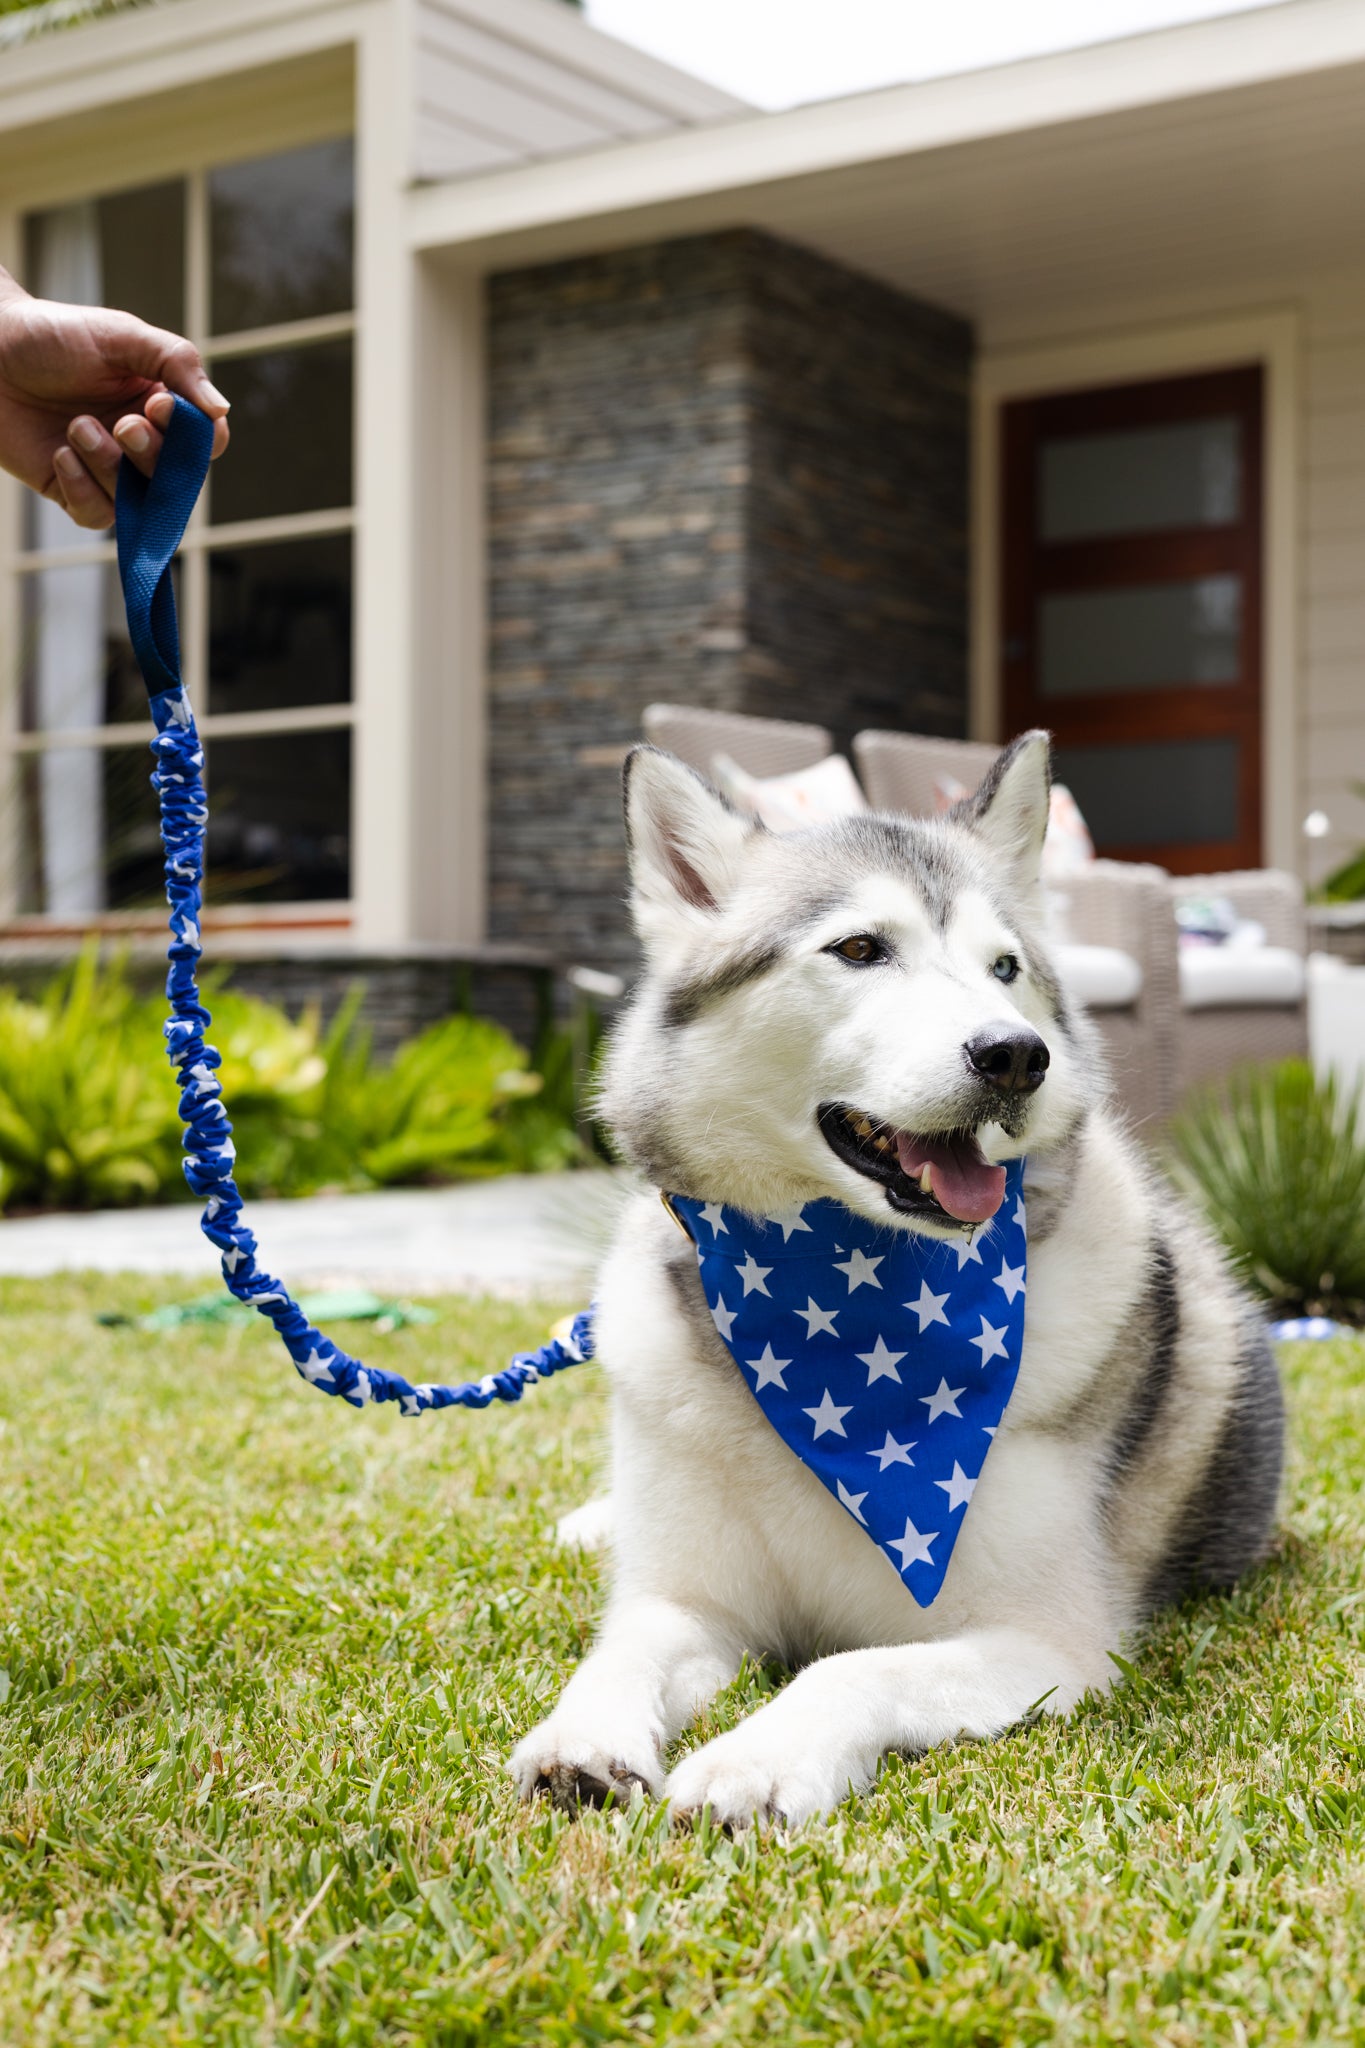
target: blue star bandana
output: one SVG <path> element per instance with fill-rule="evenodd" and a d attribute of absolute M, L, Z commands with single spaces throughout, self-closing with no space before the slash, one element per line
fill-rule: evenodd
<path fill-rule="evenodd" d="M 826 1199 L 781 1217 L 755 1220 L 728 1206 L 668 1197 L 696 1245 L 701 1283 L 717 1329 L 771 1426 L 890 1559 L 920 1607 L 931 1605 L 941 1587 L 977 1481 L 1014 1387 L 1021 1354 L 1025 1313 L 1026 1243 L 1021 1160 L 1007 1165 L 1005 1198 L 994 1220 L 971 1239 L 943 1243 L 877 1225 Z"/>

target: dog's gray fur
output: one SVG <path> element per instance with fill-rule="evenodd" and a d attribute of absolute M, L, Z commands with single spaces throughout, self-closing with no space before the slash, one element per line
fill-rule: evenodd
<path fill-rule="evenodd" d="M 850 1101 L 907 1131 L 975 1130 L 992 1159 L 1028 1154 L 1029 1306 L 1020 1376 L 937 1601 L 920 1611 L 886 1560 L 772 1432 L 714 1331 L 687 1247 L 656 1205 L 630 1213 L 600 1286 L 599 1350 L 613 1383 L 615 1584 L 601 1639 L 549 1720 L 521 1743 L 512 1764 L 520 1785 L 571 1800 L 638 1783 L 663 1790 L 665 1746 L 748 1651 L 813 1661 L 767 1708 L 682 1761 L 666 1786 L 675 1806 L 737 1823 L 762 1810 L 800 1820 L 871 1778 L 884 1752 L 999 1730 L 1044 1697 L 1055 1712 L 1111 1682 L 1115 1652 L 1154 1609 L 1198 1586 L 1227 1586 L 1267 1552 L 1283 1455 L 1280 1389 L 1264 1335 L 1207 1234 L 1142 1158 L 1110 1107 L 1094 1029 L 1069 1006 L 1050 960 L 1038 867 L 1048 795 L 1046 736 L 1029 734 L 1003 753 L 976 797 L 940 822 L 865 817 L 781 838 L 753 825 L 672 758 L 639 748 L 628 766 L 627 802 L 636 908 L 648 969 L 613 1044 L 603 1106 L 627 1155 L 654 1186 L 768 1216 L 828 1196 L 882 1223 L 951 1237 L 962 1227 L 893 1215 L 881 1187 L 830 1151 L 814 1120 L 820 1101 Z M 1042 1035 L 1052 1062 L 1038 1093 L 1002 1103 L 963 1056 L 966 1038 L 982 1024 L 1014 1020 Z M 830 956 L 833 939 L 875 930 L 886 958 L 866 968 Z M 1007 949 L 1024 965 L 1016 984 L 991 979 L 991 961 Z"/>

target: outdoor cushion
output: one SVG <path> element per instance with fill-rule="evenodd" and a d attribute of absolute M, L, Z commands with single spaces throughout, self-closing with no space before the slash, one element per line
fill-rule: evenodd
<path fill-rule="evenodd" d="M 1228 1007 L 1295 1005 L 1303 999 L 1306 985 L 1305 964 L 1301 954 L 1285 948 L 1269 946 L 1182 947 L 1179 962 L 1182 1007 L 1189 1009 Z"/>
<path fill-rule="evenodd" d="M 772 831 L 785 832 L 834 821 L 865 811 L 867 804 L 850 764 L 842 755 L 832 754 L 814 764 L 784 775 L 759 778 L 750 774 L 723 752 L 713 756 L 712 773 L 717 785 L 736 807 L 760 818 Z"/>
<path fill-rule="evenodd" d="M 1102 1010 L 1125 1008 L 1135 1002 L 1142 989 L 1143 975 L 1140 963 L 1126 952 L 1113 947 L 1064 943 L 1053 946 L 1053 955 L 1064 987 L 1069 995 L 1089 1008 Z"/>

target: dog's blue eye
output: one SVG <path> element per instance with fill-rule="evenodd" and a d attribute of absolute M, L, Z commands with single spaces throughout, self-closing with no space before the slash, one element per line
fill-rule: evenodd
<path fill-rule="evenodd" d="M 1000 956 L 995 962 L 992 969 L 993 975 L 1004 984 L 1012 983 L 1018 977 L 1020 970 L 1020 963 L 1014 955 L 1007 953 Z"/>
<path fill-rule="evenodd" d="M 859 966 L 875 964 L 888 958 L 886 949 L 879 940 L 869 934 L 856 934 L 835 943 L 824 949 L 837 957 Z"/>

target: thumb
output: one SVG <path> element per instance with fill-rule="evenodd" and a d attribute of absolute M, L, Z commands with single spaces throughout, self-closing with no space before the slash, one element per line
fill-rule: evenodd
<path fill-rule="evenodd" d="M 95 324 L 97 343 L 108 367 L 160 384 L 190 401 L 215 420 L 226 416 L 230 404 L 209 380 L 200 353 L 189 340 L 122 313 L 104 312 Z"/>

